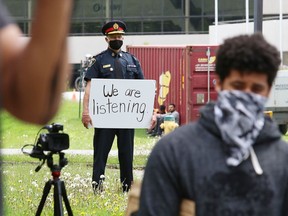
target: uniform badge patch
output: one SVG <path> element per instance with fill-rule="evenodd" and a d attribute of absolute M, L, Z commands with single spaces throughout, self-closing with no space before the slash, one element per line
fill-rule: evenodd
<path fill-rule="evenodd" d="M 111 64 L 106 64 L 108 65 L 103 65 L 103 68 L 106 68 L 111 67 Z"/>

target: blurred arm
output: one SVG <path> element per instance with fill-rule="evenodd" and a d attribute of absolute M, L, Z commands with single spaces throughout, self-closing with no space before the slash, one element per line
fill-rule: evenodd
<path fill-rule="evenodd" d="M 70 70 L 68 64 L 66 38 L 69 30 L 72 5 L 72 0 L 39 0 L 36 7 L 35 16 L 32 26 L 32 36 L 29 41 L 25 41 L 21 36 L 21 32 L 15 24 L 6 25 L 0 32 L 1 62 L 1 80 L 0 86 L 1 90 L 3 107 L 16 117 L 28 122 L 40 124 L 44 124 L 52 118 L 58 109 L 61 98 L 61 93 L 64 91 Z"/>
<path fill-rule="evenodd" d="M 85 88 L 85 92 L 83 100 L 83 109 L 82 118 L 82 122 L 85 128 L 86 126 L 87 130 L 89 128 L 88 125 L 91 124 L 92 126 L 92 121 L 89 114 L 89 101 L 90 95 L 91 81 L 87 81 L 86 87 Z"/>

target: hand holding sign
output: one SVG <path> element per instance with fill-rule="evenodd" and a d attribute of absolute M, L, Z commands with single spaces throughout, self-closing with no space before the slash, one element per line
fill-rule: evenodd
<path fill-rule="evenodd" d="M 87 129 L 92 127 L 92 121 L 89 114 L 84 114 L 83 112 L 82 117 L 82 122 L 85 128 L 86 126 Z"/>

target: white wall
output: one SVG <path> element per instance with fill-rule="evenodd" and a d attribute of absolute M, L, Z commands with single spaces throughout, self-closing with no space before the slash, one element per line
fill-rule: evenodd
<path fill-rule="evenodd" d="M 228 24 L 218 25 L 218 27 L 212 26 L 209 27 L 209 43 L 213 43 L 217 44 L 222 43 L 224 39 L 241 34 L 249 33 L 253 33 L 254 31 L 254 24 L 252 21 L 248 26 L 248 31 L 246 31 L 246 25 L 245 23 L 239 24 Z M 264 21 L 263 24 L 263 28 L 262 30 L 263 34 L 268 41 L 275 46 L 280 50 L 287 52 L 288 50 L 288 39 L 287 41 L 288 35 L 288 21 L 286 18 L 282 23 L 282 49 L 280 46 L 280 25 L 278 20 Z"/>
<path fill-rule="evenodd" d="M 286 0 L 264 0 L 263 3 L 263 14 L 277 14 L 275 15 L 279 14 L 280 6 L 280 1 L 282 1 L 282 12 L 286 14 L 288 13 L 288 1 Z M 251 1 L 253 0 L 249 0 Z"/>
<path fill-rule="evenodd" d="M 218 25 L 218 27 L 212 26 L 209 27 L 209 34 L 204 34 L 196 35 L 198 34 L 169 35 L 165 35 L 125 36 L 124 41 L 123 50 L 125 51 L 127 45 L 176 45 L 199 44 L 218 44 L 222 43 L 224 39 L 230 37 L 241 34 L 250 33 L 254 33 L 254 23 L 250 22 L 247 29 L 245 23 L 235 24 L 228 24 Z M 86 54 L 90 54 L 94 55 L 101 52 L 107 48 L 107 44 L 104 36 L 79 36 L 77 37 L 69 37 L 68 41 L 69 45 L 69 49 L 70 63 L 77 64 L 84 60 Z M 263 22 L 263 34 L 268 41 L 277 47 L 280 51 L 284 52 L 288 52 L 288 20 L 283 20 L 282 27 L 282 50 L 280 47 L 280 28 L 278 20 L 266 21 Z"/>

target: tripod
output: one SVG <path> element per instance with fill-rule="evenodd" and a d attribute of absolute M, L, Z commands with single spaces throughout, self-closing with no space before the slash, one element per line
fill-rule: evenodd
<path fill-rule="evenodd" d="M 36 216 L 40 216 L 44 206 L 45 202 L 50 190 L 52 185 L 54 185 L 54 216 L 62 216 L 64 215 L 63 211 L 62 198 L 63 198 L 65 205 L 67 211 L 69 216 L 73 216 L 72 210 L 68 200 L 67 193 L 65 187 L 65 185 L 63 181 L 59 179 L 60 173 L 61 175 L 61 170 L 68 162 L 66 158 L 64 157 L 64 153 L 60 152 L 59 153 L 59 164 L 57 165 L 53 164 L 53 153 L 49 153 L 47 156 L 47 164 L 50 169 L 51 170 L 53 179 L 48 180 L 45 185 L 43 190 L 43 194 L 39 205 L 36 214 Z"/>

